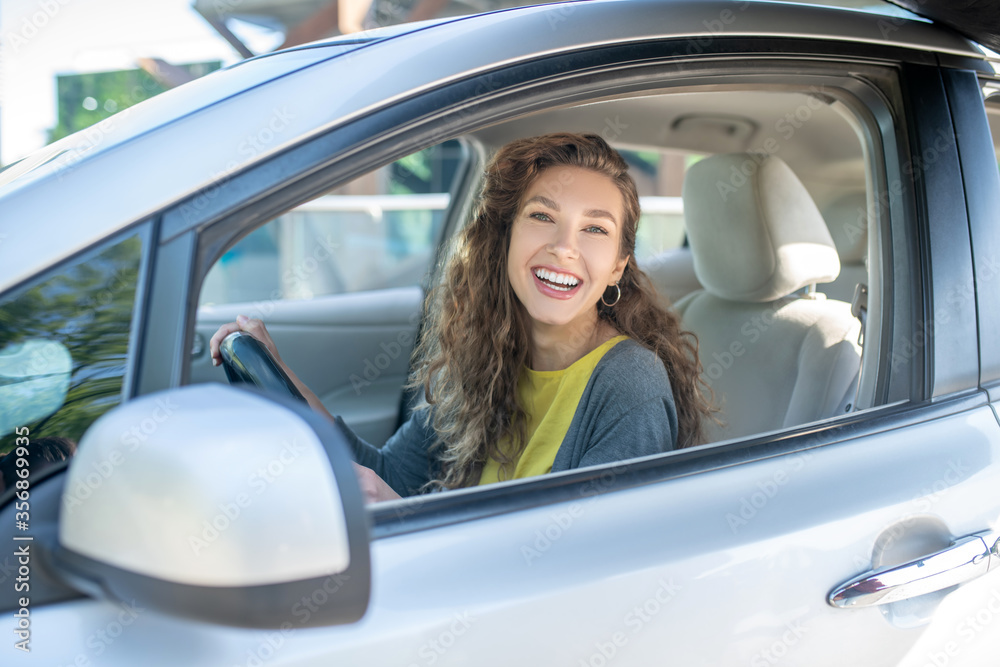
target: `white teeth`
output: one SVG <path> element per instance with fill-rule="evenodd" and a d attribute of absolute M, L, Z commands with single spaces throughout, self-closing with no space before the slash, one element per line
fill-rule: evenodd
<path fill-rule="evenodd" d="M 535 270 L 535 275 L 541 279 L 550 282 L 567 286 L 563 292 L 576 286 L 579 282 L 577 278 L 564 274 L 558 273 L 541 268 Z"/>

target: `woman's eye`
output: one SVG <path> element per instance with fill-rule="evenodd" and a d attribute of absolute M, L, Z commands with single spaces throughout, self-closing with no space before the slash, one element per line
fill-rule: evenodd
<path fill-rule="evenodd" d="M 586 227 L 585 231 L 592 233 L 597 233 L 607 235 L 607 231 L 601 227 L 593 225 Z"/>
<path fill-rule="evenodd" d="M 529 215 L 530 218 L 536 219 L 542 221 L 552 221 L 549 215 L 543 212 L 534 212 Z"/>

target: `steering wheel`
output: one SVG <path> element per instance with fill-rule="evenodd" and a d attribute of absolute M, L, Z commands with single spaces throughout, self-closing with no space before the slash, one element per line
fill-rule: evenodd
<path fill-rule="evenodd" d="M 265 346 L 251 335 L 238 331 L 228 335 L 221 343 L 220 350 L 222 361 L 229 383 L 233 385 L 244 384 L 254 385 L 265 391 L 295 398 L 305 402 L 306 400 L 287 375 L 278 365 Z"/>

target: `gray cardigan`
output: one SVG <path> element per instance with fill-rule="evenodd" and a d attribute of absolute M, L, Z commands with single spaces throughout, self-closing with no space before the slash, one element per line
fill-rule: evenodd
<path fill-rule="evenodd" d="M 631 338 L 618 343 L 601 358 L 590 377 L 568 430 L 553 463 L 552 472 L 608 463 L 672 450 L 677 445 L 677 417 L 673 395 L 665 367 L 655 354 Z M 394 490 L 402 496 L 414 495 L 429 481 L 437 477 L 439 469 L 430 449 L 435 441 L 434 429 L 429 426 L 427 410 L 417 410 L 380 449 L 358 438 L 339 415 L 334 418 L 346 436 L 358 463 L 373 470 Z"/>

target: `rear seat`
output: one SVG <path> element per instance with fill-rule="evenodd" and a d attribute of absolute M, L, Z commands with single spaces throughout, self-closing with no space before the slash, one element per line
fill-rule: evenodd
<path fill-rule="evenodd" d="M 656 289 L 662 304 L 665 308 L 672 308 L 674 304 L 692 292 L 702 289 L 695 272 L 693 255 L 689 247 L 681 247 L 663 252 L 640 263 L 639 267 L 649 276 Z"/>
<path fill-rule="evenodd" d="M 853 192 L 840 197 L 823 210 L 824 218 L 838 252 L 841 265 L 841 270 L 837 279 L 818 288 L 830 298 L 848 302 L 853 301 L 856 285 L 868 283 L 868 272 L 866 264 L 868 239 L 867 230 L 867 200 L 864 192 Z"/>

